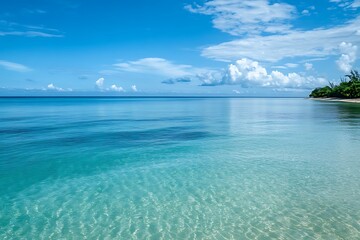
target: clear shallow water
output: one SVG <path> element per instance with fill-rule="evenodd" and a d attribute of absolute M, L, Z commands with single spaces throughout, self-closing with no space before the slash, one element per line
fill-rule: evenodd
<path fill-rule="evenodd" d="M 34 99 L 0 99 L 0 239 L 146 239 L 360 239 L 360 105 L 353 104 L 320 102 L 301 99 L 214 99 L 210 98 L 130 99 L 96 98 Z"/>

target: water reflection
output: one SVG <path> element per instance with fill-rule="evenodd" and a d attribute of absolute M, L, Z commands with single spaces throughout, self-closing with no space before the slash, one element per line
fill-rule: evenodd
<path fill-rule="evenodd" d="M 352 126 L 360 126 L 360 104 L 350 103 L 338 103 L 340 104 L 336 104 L 337 112 L 338 110 L 338 116 L 340 120 Z"/>

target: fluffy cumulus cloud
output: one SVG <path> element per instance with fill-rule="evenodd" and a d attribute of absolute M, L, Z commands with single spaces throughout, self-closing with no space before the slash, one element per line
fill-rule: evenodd
<path fill-rule="evenodd" d="M 32 69 L 26 66 L 21 64 L 8 61 L 2 60 L 0 60 L 0 66 L 6 69 L 11 71 L 22 72 L 28 72 L 32 70 Z"/>
<path fill-rule="evenodd" d="M 64 91 L 64 89 L 59 87 L 57 87 L 52 83 L 48 85 L 47 88 L 47 89 L 52 90 L 60 91 Z"/>
<path fill-rule="evenodd" d="M 137 92 L 138 90 L 136 85 L 132 85 L 131 87 L 132 91 Z"/>
<path fill-rule="evenodd" d="M 125 92 L 125 89 L 124 91 L 123 87 L 115 85 L 116 84 L 111 85 L 110 88 L 106 88 L 105 85 L 105 79 L 101 77 L 101 78 L 98 79 L 95 83 L 96 90 L 97 89 L 101 91 L 110 91 L 121 92 Z"/>
<path fill-rule="evenodd" d="M 239 60 L 234 64 L 230 64 L 227 70 L 222 73 L 221 75 L 214 78 L 207 78 L 203 80 L 203 85 L 207 86 L 222 85 L 240 85 L 245 88 L 250 87 L 259 87 L 282 88 L 300 88 L 306 89 L 325 84 L 327 83 L 325 79 L 321 78 L 317 78 L 312 76 L 303 76 L 296 73 L 291 73 L 285 74 L 277 70 L 269 72 L 268 73 L 267 69 L 260 65 L 259 62 L 244 58 Z"/>
<path fill-rule="evenodd" d="M 242 58 L 234 63 L 229 65 L 226 69 L 218 69 L 218 70 L 202 68 L 197 68 L 190 65 L 177 65 L 165 59 L 157 58 L 147 58 L 134 61 L 130 61 L 116 64 L 117 70 L 136 72 L 142 73 L 155 72 L 159 75 L 169 77 L 161 82 L 164 84 L 188 83 L 190 82 L 199 83 L 200 86 L 237 85 L 245 88 L 254 87 L 277 88 L 297 88 L 308 89 L 326 83 L 324 79 L 311 76 L 305 76 L 294 72 L 285 74 L 279 71 L 272 71 L 270 72 L 257 61 L 251 60 L 247 58 Z M 299 65 L 295 63 L 287 63 L 282 68 L 286 69 L 299 67 Z M 98 80 L 97 85 L 100 89 L 103 89 L 103 78 Z M 131 86 L 132 91 L 136 92 L 138 88 L 135 85 Z"/>
<path fill-rule="evenodd" d="M 99 89 L 103 89 L 104 85 L 104 83 L 105 79 L 103 78 L 99 78 L 95 83 L 96 87 Z"/>
<path fill-rule="evenodd" d="M 288 20 L 293 18 L 296 11 L 294 6 L 284 3 L 271 3 L 267 0 L 210 0 L 201 5 L 187 5 L 185 8 L 191 12 L 209 15 L 213 16 L 213 23 L 214 27 L 222 31 L 233 35 L 254 34 L 262 32 L 272 33 L 279 32 L 283 32 L 288 30 L 290 26 L 286 24 Z"/>
<path fill-rule="evenodd" d="M 352 68 L 352 64 L 355 62 L 357 54 L 357 46 L 350 43 L 342 42 L 339 46 L 339 47 L 341 54 L 340 58 L 337 60 L 337 64 L 338 66 L 343 72 L 348 73 Z"/>
<path fill-rule="evenodd" d="M 53 83 L 49 83 L 51 84 L 48 84 L 47 88 L 46 88 L 42 90 L 55 91 L 61 92 L 70 91 L 71 93 L 72 89 L 70 88 L 66 89 L 59 87 L 55 86 Z"/>
<path fill-rule="evenodd" d="M 118 92 L 124 92 L 124 89 L 120 86 L 118 86 L 114 84 L 112 86 L 111 84 L 110 90 Z"/>

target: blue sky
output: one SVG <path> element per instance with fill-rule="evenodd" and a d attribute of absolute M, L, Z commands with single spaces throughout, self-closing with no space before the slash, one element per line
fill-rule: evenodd
<path fill-rule="evenodd" d="M 0 95 L 199 95 L 274 96 L 307 96 L 313 87 L 325 85 L 329 81 L 336 82 L 351 69 L 359 69 L 358 53 L 360 42 L 360 0 L 282 1 L 254 0 L 194 0 L 190 1 L 170 0 L 109 1 L 51 0 L 13 0 L 0 2 Z"/>

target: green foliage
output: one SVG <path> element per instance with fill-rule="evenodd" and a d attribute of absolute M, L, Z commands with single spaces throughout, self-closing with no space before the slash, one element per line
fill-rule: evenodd
<path fill-rule="evenodd" d="M 329 83 L 329 86 L 326 86 L 322 88 L 317 88 L 313 90 L 309 96 L 315 98 L 326 97 L 347 98 L 360 98 L 360 75 L 358 71 L 354 70 L 352 70 L 349 75 L 345 75 L 345 78 L 341 79 L 341 81 L 339 85 L 337 85 L 333 83 Z"/>

